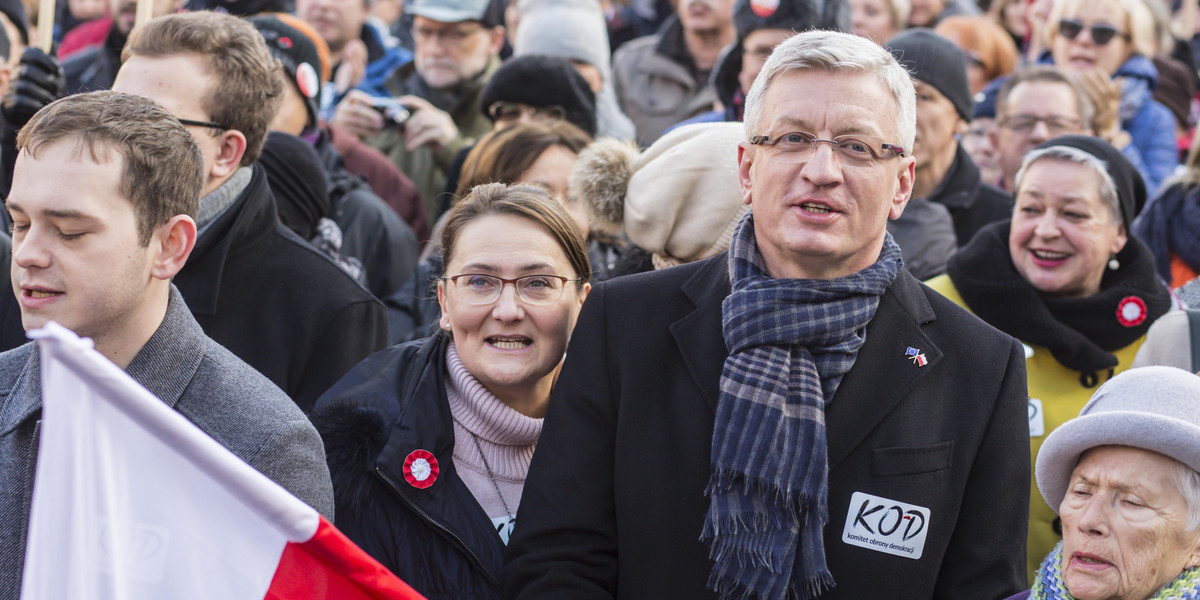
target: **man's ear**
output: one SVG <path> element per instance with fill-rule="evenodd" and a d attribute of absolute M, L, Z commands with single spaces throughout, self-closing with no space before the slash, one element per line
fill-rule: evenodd
<path fill-rule="evenodd" d="M 197 237 L 197 228 L 193 218 L 182 214 L 173 217 L 163 224 L 156 228 L 152 236 L 151 244 L 156 246 L 157 254 L 152 265 L 151 275 L 156 279 L 169 280 L 177 274 L 184 266 L 194 247 Z"/>
<path fill-rule="evenodd" d="M 738 144 L 737 151 L 738 173 L 739 183 L 742 195 L 743 204 L 750 205 L 752 200 L 751 172 L 756 151 L 755 147 L 751 146 L 748 142 L 743 141 Z"/>
<path fill-rule="evenodd" d="M 220 145 L 218 153 L 212 165 L 209 175 L 210 179 L 219 179 L 230 175 L 239 168 L 242 158 L 245 153 L 247 145 L 245 136 L 238 130 L 226 130 L 221 135 L 219 141 Z"/>
<path fill-rule="evenodd" d="M 891 206 L 889 212 L 889 220 L 897 220 L 902 214 L 905 207 L 910 199 L 915 177 L 915 159 L 911 156 L 906 156 L 901 158 L 904 163 L 898 174 L 898 185 L 895 193 L 891 201 Z"/>
<path fill-rule="evenodd" d="M 489 33 L 491 37 L 489 43 L 492 56 L 498 56 L 503 48 L 506 37 L 506 30 L 504 26 L 500 25 L 492 28 Z"/>

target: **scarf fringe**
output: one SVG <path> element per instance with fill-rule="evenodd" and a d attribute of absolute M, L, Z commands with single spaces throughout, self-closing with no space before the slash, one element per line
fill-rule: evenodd
<path fill-rule="evenodd" d="M 783 515 L 773 510 L 770 515 L 778 518 L 774 521 L 755 521 L 756 525 L 770 524 L 780 527 L 784 514 L 792 522 L 802 520 L 809 511 L 815 511 L 820 519 L 820 523 L 823 527 L 828 521 L 826 501 L 827 487 L 823 481 L 816 494 L 801 490 L 781 489 L 778 483 L 755 478 L 750 478 L 741 473 L 725 469 L 715 469 L 703 494 L 710 498 L 716 495 L 735 493 L 745 496 L 762 498 L 768 503 L 779 507 L 786 511 Z M 744 523 L 734 515 L 722 516 L 713 516 L 723 520 L 732 518 Z"/>

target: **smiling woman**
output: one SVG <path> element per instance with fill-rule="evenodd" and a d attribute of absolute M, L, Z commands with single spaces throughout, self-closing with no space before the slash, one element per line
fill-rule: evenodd
<path fill-rule="evenodd" d="M 1046 434 L 1076 415 L 1098 384 L 1129 368 L 1150 326 L 1170 305 L 1169 295 L 1155 274 L 1151 252 L 1140 240 L 1127 234 L 1129 225 L 1146 199 L 1145 187 L 1133 166 L 1108 142 L 1087 136 L 1064 136 L 1045 142 L 1027 155 L 1016 179 L 1015 207 L 1011 222 L 987 226 L 948 262 L 947 275 L 930 281 L 930 286 L 978 315 L 990 324 L 1026 344 L 1030 411 L 1038 416 L 1030 419 L 1031 460 L 1036 460 Z M 1040 560 L 1059 540 L 1057 517 L 1051 504 L 1045 504 L 1034 490 L 1031 496 L 1027 568 L 1032 576 Z"/>
<path fill-rule="evenodd" d="M 427 597 L 499 598 L 500 557 L 514 525 L 527 470 L 578 313 L 590 289 L 590 266 L 584 238 L 569 214 L 541 186 L 492 184 L 477 186 L 449 212 L 441 240 L 444 274 L 437 286 L 441 316 L 437 335 L 388 349 L 359 364 L 318 401 L 314 422 L 325 440 L 339 514 L 339 529 Z"/>
<path fill-rule="evenodd" d="M 1036 483 L 1046 501 L 1062 516 L 1063 541 L 1042 560 L 1030 591 L 1014 596 L 1009 600 L 1043 600 L 1072 598 L 1076 600 L 1149 600 L 1200 596 L 1200 472 L 1200 377 L 1172 367 L 1144 367 L 1120 374 L 1099 389 L 1077 418 L 1066 423 L 1048 437 L 1036 464 Z"/>

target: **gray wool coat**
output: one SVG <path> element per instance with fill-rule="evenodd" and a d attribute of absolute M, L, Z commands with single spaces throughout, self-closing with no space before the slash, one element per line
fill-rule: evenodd
<path fill-rule="evenodd" d="M 313 507 L 332 522 L 334 509 L 332 485 L 319 435 L 296 404 L 272 382 L 204 334 L 173 284 L 166 314 L 159 327 L 125 370 L 129 375 L 240 458 Z M 36 458 L 41 412 L 40 361 L 36 344 L 29 343 L 0 355 L 0 600 L 19 597 Z"/>

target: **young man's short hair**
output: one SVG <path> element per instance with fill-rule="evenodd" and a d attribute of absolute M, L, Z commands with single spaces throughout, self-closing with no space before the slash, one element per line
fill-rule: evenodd
<path fill-rule="evenodd" d="M 181 213 L 195 217 L 205 179 L 203 155 L 193 137 L 175 117 L 150 99 L 108 90 L 65 97 L 43 108 L 19 131 L 17 149 L 36 158 L 40 148 L 64 142 L 75 144 L 77 153 L 87 152 L 94 162 L 101 163 L 112 159 L 114 152 L 122 158 L 123 171 L 120 181 L 120 193 L 132 203 L 138 226 L 140 245 L 147 246 L 155 228 Z"/>
<path fill-rule="evenodd" d="M 206 57 L 209 62 L 209 72 L 214 76 L 215 86 L 201 102 L 213 121 L 225 128 L 242 132 L 246 139 L 246 148 L 240 164 L 247 167 L 257 160 L 269 129 L 283 99 L 285 82 L 281 64 L 270 52 L 261 34 L 248 21 L 226 14 L 207 11 L 198 11 L 155 18 L 132 32 L 122 52 L 122 62 L 135 55 L 153 58 L 159 58 L 191 53 Z"/>

